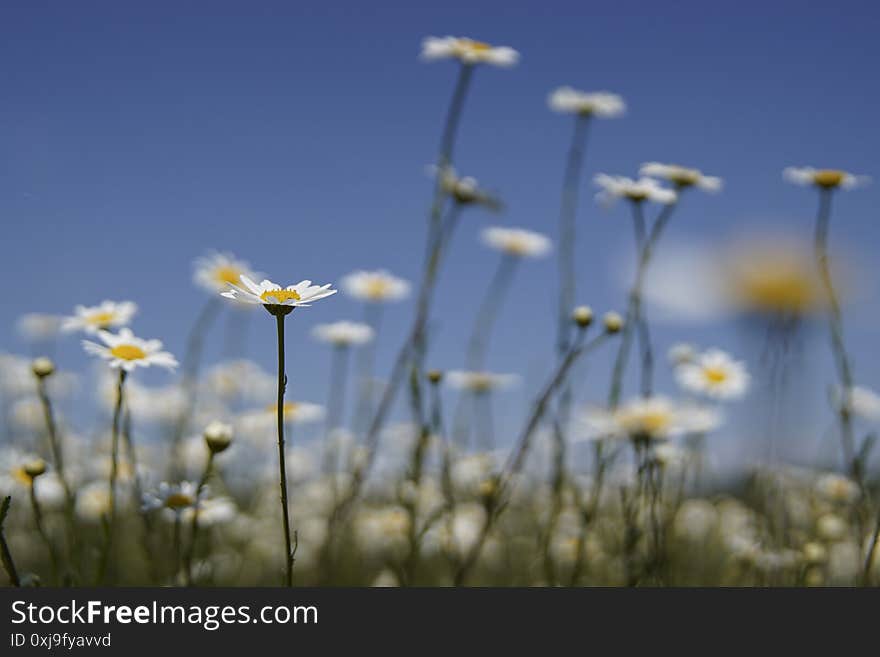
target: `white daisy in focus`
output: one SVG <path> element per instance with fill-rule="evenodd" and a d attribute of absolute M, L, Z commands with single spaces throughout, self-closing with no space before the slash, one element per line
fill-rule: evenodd
<path fill-rule="evenodd" d="M 604 91 L 596 92 L 583 92 L 568 86 L 563 86 L 554 90 L 548 97 L 548 105 L 555 112 L 577 114 L 584 116 L 594 116 L 606 118 L 615 118 L 624 114 L 626 110 L 626 105 L 622 97 L 616 94 Z"/>
<path fill-rule="evenodd" d="M 106 300 L 99 305 L 88 307 L 80 305 L 75 307 L 73 316 L 65 318 L 62 322 L 61 329 L 66 332 L 81 330 L 91 334 L 95 334 L 102 330 L 126 326 L 131 320 L 137 311 L 137 305 L 131 301 L 117 302 Z"/>
<path fill-rule="evenodd" d="M 367 271 L 359 270 L 349 274 L 342 279 L 341 287 L 347 294 L 360 300 L 374 303 L 381 302 L 398 301 L 408 297 L 410 290 L 410 284 L 405 280 L 397 277 L 384 270 Z"/>
<path fill-rule="evenodd" d="M 654 178 L 641 178 L 637 180 L 622 176 L 616 176 L 600 173 L 594 177 L 594 183 L 602 189 L 597 195 L 597 199 L 608 206 L 621 197 L 635 203 L 640 203 L 646 201 L 651 201 L 662 204 L 670 204 L 676 202 L 677 196 L 675 191 L 661 186 Z"/>
<path fill-rule="evenodd" d="M 83 347 L 87 353 L 98 356 L 107 361 L 111 368 L 124 370 L 128 373 L 138 367 L 147 367 L 155 365 L 174 370 L 178 363 L 174 356 L 168 352 L 162 351 L 163 343 L 159 340 L 144 340 L 135 336 L 129 328 L 123 328 L 117 335 L 101 329 L 97 334 L 103 344 L 99 344 L 88 340 L 82 340 Z"/>
<path fill-rule="evenodd" d="M 714 192 L 720 191 L 723 186 L 722 178 L 704 175 L 699 169 L 684 167 L 679 165 L 654 162 L 643 163 L 640 168 L 639 175 L 666 180 L 679 188 L 697 187 L 705 191 Z"/>
<path fill-rule="evenodd" d="M 348 321 L 338 321 L 338 322 L 316 325 L 312 331 L 313 337 L 319 341 L 339 347 L 359 346 L 367 343 L 373 339 L 374 331 L 368 324 Z"/>
<path fill-rule="evenodd" d="M 231 253 L 219 252 L 211 252 L 206 256 L 198 258 L 195 262 L 193 279 L 195 284 L 210 293 L 222 292 L 228 290 L 229 284 L 238 285 L 243 274 L 252 279 L 257 278 L 257 274 L 252 271 L 248 263 L 237 259 Z"/>
<path fill-rule="evenodd" d="M 43 313 L 28 313 L 23 315 L 17 320 L 16 325 L 17 330 L 20 336 L 25 339 L 31 341 L 43 341 L 50 340 L 56 337 L 60 331 L 63 320 L 60 316 Z"/>
<path fill-rule="evenodd" d="M 788 167 L 783 170 L 783 176 L 786 181 L 803 186 L 814 186 L 824 189 L 853 189 L 865 186 L 871 182 L 870 176 L 852 174 L 842 170 L 824 169 L 817 169 L 810 167 Z"/>
<path fill-rule="evenodd" d="M 511 387 L 519 382 L 520 378 L 517 374 L 503 374 L 481 371 L 469 371 L 453 370 L 446 373 L 445 378 L 446 383 L 452 388 L 476 393 L 483 393 Z"/>
<path fill-rule="evenodd" d="M 492 211 L 497 211 L 501 209 L 502 205 L 501 201 L 488 192 L 480 188 L 478 181 L 472 177 L 460 177 L 452 166 L 440 167 L 432 165 L 427 168 L 430 174 L 438 177 L 440 185 L 444 192 L 454 199 L 460 205 L 480 204 Z"/>
<path fill-rule="evenodd" d="M 876 421 L 880 420 L 880 396 L 871 389 L 861 386 L 852 386 L 849 390 L 849 394 L 845 395 L 843 389 L 838 388 L 834 390 L 832 402 L 835 408 L 839 411 L 846 408 L 852 415 L 868 421 Z"/>
<path fill-rule="evenodd" d="M 310 280 L 305 280 L 285 288 L 266 279 L 257 284 L 246 275 L 240 275 L 240 281 L 244 286 L 228 283 L 232 289 L 220 294 L 226 298 L 266 306 L 308 307 L 311 302 L 322 299 L 335 294 L 337 290 L 331 289 L 331 283 L 322 286 L 312 285 Z"/>
<path fill-rule="evenodd" d="M 746 392 L 748 388 L 750 377 L 743 362 L 734 360 L 730 355 L 720 349 L 711 349 L 699 355 L 691 361 L 680 364 L 676 370 L 676 378 L 680 386 L 690 392 L 706 396 L 715 399 L 725 400 L 741 398 Z"/>
<path fill-rule="evenodd" d="M 427 37 L 423 39 L 421 57 L 426 60 L 430 61 L 442 59 L 457 59 L 464 64 L 471 65 L 483 63 L 501 67 L 512 67 L 519 61 L 519 53 L 511 47 L 495 46 L 468 38 L 447 36 L 448 37 Z"/>
<path fill-rule="evenodd" d="M 499 227 L 489 227 L 482 232 L 483 242 L 492 248 L 512 256 L 537 258 L 546 255 L 552 248 L 552 241 L 544 235 L 533 231 L 522 229 Z"/>

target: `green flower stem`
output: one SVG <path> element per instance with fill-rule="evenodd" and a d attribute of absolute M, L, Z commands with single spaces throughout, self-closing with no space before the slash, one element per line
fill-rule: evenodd
<path fill-rule="evenodd" d="M 124 400 L 124 386 L 127 375 L 126 370 L 120 368 L 116 391 L 116 400 L 113 413 L 111 432 L 111 465 L 109 481 L 109 504 L 108 513 L 105 522 L 105 538 L 99 562 L 97 583 L 105 583 L 110 558 L 112 550 L 113 538 L 115 528 L 117 500 L 116 495 L 116 490 L 118 474 L 118 464 L 120 429 L 122 411 Z"/>
<path fill-rule="evenodd" d="M 194 582 L 192 568 L 193 559 L 197 545 L 199 530 L 199 502 L 201 499 L 201 495 L 210 477 L 213 470 L 215 454 L 213 450 L 209 450 L 206 464 L 201 477 L 197 485 L 196 494 L 196 503 L 193 508 L 193 512 L 190 529 L 190 541 L 184 556 L 184 563 L 187 586 L 194 586 Z"/>
<path fill-rule="evenodd" d="M 6 496 L 0 506 L 0 560 L 9 578 L 11 584 L 15 587 L 20 587 L 21 583 L 11 552 L 5 539 L 4 530 L 4 523 L 8 513 L 11 503 L 11 496 Z"/>
<path fill-rule="evenodd" d="M 293 580 L 294 551 L 292 546 L 288 503 L 287 474 L 285 458 L 284 423 L 284 398 L 287 382 L 285 365 L 284 319 L 293 309 L 292 307 L 282 306 L 266 306 L 267 310 L 276 317 L 278 344 L 277 424 L 279 459 L 279 472 L 283 526 L 285 546 L 285 561 L 286 565 L 284 582 L 287 587 L 292 586 Z"/>

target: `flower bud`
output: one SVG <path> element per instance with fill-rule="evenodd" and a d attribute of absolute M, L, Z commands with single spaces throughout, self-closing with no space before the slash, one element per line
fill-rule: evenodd
<path fill-rule="evenodd" d="M 32 480 L 46 472 L 47 464 L 42 458 L 34 458 L 23 464 L 22 469 L 27 476 Z"/>
<path fill-rule="evenodd" d="M 587 306 L 578 306 L 573 310 L 572 318 L 579 328 L 586 328 L 592 323 L 594 315 L 592 309 Z"/>
<path fill-rule="evenodd" d="M 204 429 L 204 439 L 210 451 L 215 454 L 223 452 L 230 446 L 233 436 L 233 430 L 230 425 L 217 421 L 213 421 Z"/>
<path fill-rule="evenodd" d="M 607 312 L 603 318 L 603 324 L 606 332 L 610 334 L 618 333 L 623 328 L 624 320 L 617 312 Z"/>
<path fill-rule="evenodd" d="M 441 381 L 443 377 L 443 373 L 439 370 L 434 369 L 427 372 L 427 378 L 429 382 L 433 384 L 437 384 Z"/>
<path fill-rule="evenodd" d="M 47 357 L 38 357 L 32 361 L 31 367 L 32 367 L 33 374 L 39 378 L 47 377 L 53 374 L 55 370 L 55 366 L 52 360 Z"/>

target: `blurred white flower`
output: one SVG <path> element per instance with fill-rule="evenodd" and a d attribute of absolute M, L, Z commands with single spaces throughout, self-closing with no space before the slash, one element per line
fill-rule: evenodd
<path fill-rule="evenodd" d="M 677 343 L 670 348 L 667 354 L 669 361 L 674 365 L 680 365 L 692 362 L 697 358 L 698 353 L 697 349 L 693 345 L 686 343 Z"/>
<path fill-rule="evenodd" d="M 639 175 L 655 178 L 659 178 L 670 182 L 677 187 L 685 188 L 694 186 L 709 192 L 716 192 L 721 190 L 723 183 L 722 178 L 704 175 L 699 169 L 683 167 L 679 165 L 654 162 L 643 163 L 640 168 Z"/>
<path fill-rule="evenodd" d="M 74 316 L 63 319 L 61 327 L 63 331 L 74 331 L 81 330 L 91 334 L 95 334 L 104 329 L 115 328 L 125 326 L 129 323 L 137 311 L 137 305 L 131 301 L 117 302 L 105 300 L 100 305 L 89 307 L 77 305 L 74 310 Z"/>
<path fill-rule="evenodd" d="M 374 338 L 374 330 L 367 324 L 348 321 L 338 321 L 338 322 L 316 325 L 312 331 L 312 335 L 318 340 L 339 347 L 343 347 L 363 345 Z"/>
<path fill-rule="evenodd" d="M 654 178 L 641 178 L 637 180 L 622 176 L 616 176 L 600 173 L 594 177 L 594 183 L 603 190 L 597 194 L 597 199 L 608 206 L 618 198 L 624 198 L 636 203 L 651 201 L 662 204 L 670 204 L 676 202 L 677 196 L 675 191 L 661 186 Z"/>
<path fill-rule="evenodd" d="M 492 248 L 512 256 L 521 257 L 530 257 L 534 258 L 546 255 L 552 249 L 552 241 L 544 235 L 530 230 L 501 227 L 489 227 L 483 231 L 482 236 L 485 243 Z"/>
<path fill-rule="evenodd" d="M 519 382 L 520 378 L 517 374 L 503 374 L 481 371 L 471 371 L 454 370 L 447 372 L 444 379 L 449 386 L 456 389 L 479 393 L 511 387 Z"/>
<path fill-rule="evenodd" d="M 515 65 L 519 59 L 519 53 L 512 48 L 495 46 L 468 38 L 447 36 L 448 37 L 426 37 L 422 42 L 422 59 L 429 60 L 448 59 L 453 58 L 469 65 L 484 63 L 501 67 L 509 67 Z"/>
<path fill-rule="evenodd" d="M 196 285 L 211 293 L 227 291 L 230 284 L 238 285 L 243 274 L 254 280 L 259 275 L 252 271 L 248 263 L 237 259 L 230 253 L 212 252 L 206 256 L 198 258 L 194 264 L 194 274 L 193 279 Z"/>
<path fill-rule="evenodd" d="M 847 522 L 839 516 L 831 513 L 827 513 L 819 517 L 816 523 L 816 529 L 818 536 L 827 541 L 838 541 L 844 538 L 849 530 Z"/>
<path fill-rule="evenodd" d="M 25 339 L 31 341 L 44 341 L 49 340 L 57 336 L 61 329 L 63 318 L 59 316 L 43 313 L 28 313 L 19 317 L 16 324 L 17 330 L 20 336 Z"/>
<path fill-rule="evenodd" d="M 129 372 L 138 367 L 148 367 L 154 364 L 169 369 L 174 369 L 178 364 L 173 355 L 162 350 L 163 343 L 159 340 L 145 340 L 138 338 L 127 328 L 122 328 L 117 335 L 101 329 L 97 334 L 103 344 L 83 340 L 82 344 L 86 352 L 99 357 L 107 361 L 111 368 L 124 370 Z"/>
<path fill-rule="evenodd" d="M 312 285 L 310 280 L 304 280 L 284 288 L 277 284 L 265 279 L 258 284 L 244 274 L 240 276 L 240 281 L 243 287 L 231 283 L 227 285 L 233 289 L 221 293 L 223 297 L 248 303 L 269 306 L 309 307 L 310 302 L 322 299 L 335 294 L 337 290 L 331 289 L 331 283 L 322 286 Z"/>
<path fill-rule="evenodd" d="M 110 497 L 109 484 L 105 481 L 94 481 L 82 487 L 77 491 L 76 500 L 75 512 L 80 519 L 91 522 L 96 522 L 102 519 L 109 513 L 110 507 Z"/>
<path fill-rule="evenodd" d="M 228 402 L 239 399 L 246 401 L 256 402 L 272 397 L 276 389 L 277 382 L 275 376 L 265 371 L 257 364 L 252 361 L 243 359 L 224 362 L 217 365 L 210 369 L 205 376 L 203 384 L 210 394 Z"/>
<path fill-rule="evenodd" d="M 197 486 L 194 482 L 185 481 L 175 484 L 170 484 L 166 482 L 161 482 L 156 490 L 144 493 L 142 502 L 144 510 L 169 510 L 175 514 L 181 513 L 185 508 L 196 506 L 199 502 L 199 497 L 205 495 L 205 488 L 200 493 Z"/>
<path fill-rule="evenodd" d="M 274 426 L 277 420 L 277 404 L 272 404 L 260 410 L 248 411 L 240 415 L 239 420 L 241 432 L 254 438 L 260 437 Z M 283 403 L 283 418 L 285 423 L 300 424 L 306 424 L 320 421 L 324 416 L 324 408 L 317 404 L 301 401 L 288 401 Z"/>
<path fill-rule="evenodd" d="M 679 384 L 687 391 L 715 399 L 726 400 L 741 398 L 746 392 L 749 385 L 750 377 L 743 362 L 734 360 L 730 355 L 720 349 L 710 349 L 698 355 L 694 360 L 680 364 L 676 370 L 676 378 Z"/>
<path fill-rule="evenodd" d="M 720 415 L 712 409 L 698 405 L 677 403 L 660 395 L 646 398 L 642 397 L 629 400 L 615 409 L 589 408 L 578 416 L 575 421 L 575 439 L 628 438 L 639 440 L 664 440 L 685 433 L 707 433 L 720 425 Z"/>
<path fill-rule="evenodd" d="M 861 386 L 854 386 L 849 389 L 849 394 L 845 395 L 843 391 L 840 387 L 834 389 L 832 402 L 835 408 L 839 410 L 845 409 L 855 416 L 870 421 L 876 421 L 880 420 L 880 396 L 871 389 Z"/>
<path fill-rule="evenodd" d="M 852 174 L 842 170 L 824 169 L 817 169 L 810 167 L 788 167 L 782 171 L 784 179 L 794 184 L 805 186 L 814 186 L 826 189 L 842 188 L 847 189 L 852 189 L 864 186 L 870 183 L 872 179 L 868 176 Z"/>
<path fill-rule="evenodd" d="M 820 476 L 816 483 L 816 488 L 817 492 L 828 500 L 837 503 L 851 503 L 857 500 L 860 496 L 860 489 L 857 483 L 845 476 L 834 473 L 827 473 Z"/>
<path fill-rule="evenodd" d="M 561 113 L 569 113 L 607 118 L 615 118 L 624 114 L 626 110 L 626 105 L 622 97 L 616 94 L 604 91 L 596 92 L 583 92 L 568 86 L 564 86 L 556 89 L 551 93 L 548 99 L 548 105 L 554 111 Z"/>
<path fill-rule="evenodd" d="M 341 286 L 347 294 L 363 301 L 376 302 L 398 301 L 407 297 L 410 290 L 410 284 L 405 280 L 397 277 L 384 270 L 368 271 L 359 270 L 345 276 L 342 280 Z"/>
<path fill-rule="evenodd" d="M 472 177 L 460 177 L 452 166 L 447 166 L 440 168 L 432 164 L 428 169 L 429 174 L 439 177 L 440 185 L 444 192 L 454 199 L 458 203 L 464 205 L 477 204 L 485 206 L 489 210 L 496 211 L 501 208 L 501 201 L 480 187 L 478 181 Z"/>

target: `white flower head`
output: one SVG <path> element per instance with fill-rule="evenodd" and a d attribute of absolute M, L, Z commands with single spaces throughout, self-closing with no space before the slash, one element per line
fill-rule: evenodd
<path fill-rule="evenodd" d="M 108 362 L 111 368 L 124 370 L 129 372 L 138 367 L 147 367 L 154 365 L 172 369 L 179 365 L 173 355 L 162 350 L 163 343 L 159 340 L 146 340 L 136 337 L 129 328 L 122 328 L 117 335 L 104 330 L 99 331 L 97 335 L 103 344 L 85 340 L 81 341 L 87 353 L 98 356 Z"/>
<path fill-rule="evenodd" d="M 476 393 L 482 393 L 510 387 L 520 382 L 519 376 L 515 374 L 503 374 L 481 371 L 469 371 L 453 370 L 446 373 L 445 380 L 450 387 Z"/>
<path fill-rule="evenodd" d="M 205 487 L 200 491 L 194 482 L 184 481 L 177 484 L 170 484 L 163 481 L 155 491 L 145 493 L 142 502 L 144 510 L 166 509 L 178 513 L 187 508 L 197 506 L 199 502 L 200 497 L 205 495 Z"/>
<path fill-rule="evenodd" d="M 673 365 L 680 365 L 692 362 L 698 357 L 698 351 L 694 346 L 688 343 L 678 343 L 671 346 L 666 356 Z"/>
<path fill-rule="evenodd" d="M 52 339 L 60 332 L 63 320 L 60 316 L 42 313 L 27 313 L 18 318 L 16 325 L 19 334 L 27 340 L 34 341 L 43 341 Z"/>
<path fill-rule="evenodd" d="M 240 417 L 239 427 L 242 434 L 247 437 L 262 439 L 264 433 L 273 427 L 277 419 L 277 404 L 270 404 L 264 408 L 245 412 Z M 325 413 L 324 408 L 318 404 L 302 401 L 288 401 L 283 403 L 282 409 L 284 422 L 292 424 L 309 424 L 323 420 Z"/>
<path fill-rule="evenodd" d="M 699 169 L 684 167 L 679 165 L 654 162 L 643 163 L 640 169 L 640 175 L 665 180 L 680 188 L 695 187 L 711 192 L 716 192 L 721 190 L 723 186 L 722 178 L 704 175 Z"/>
<path fill-rule="evenodd" d="M 552 241 L 544 235 L 533 231 L 523 229 L 500 227 L 489 227 L 483 231 L 482 236 L 484 242 L 492 248 L 512 256 L 536 258 L 546 255 L 552 249 Z"/>
<path fill-rule="evenodd" d="M 861 386 L 851 386 L 848 394 L 844 394 L 844 390 L 839 387 L 835 389 L 832 400 L 834 407 L 838 410 L 846 409 L 852 415 L 868 421 L 880 421 L 880 396 L 871 389 Z"/>
<path fill-rule="evenodd" d="M 318 340 L 336 346 L 343 347 L 364 345 L 374 338 L 374 330 L 367 324 L 348 321 L 338 321 L 338 322 L 316 325 L 312 331 L 312 335 Z"/>
<path fill-rule="evenodd" d="M 834 473 L 825 473 L 819 477 L 816 483 L 816 489 L 818 493 L 832 502 L 843 503 L 849 503 L 853 502 L 859 498 L 861 494 L 859 486 L 856 482 L 845 476 Z"/>
<path fill-rule="evenodd" d="M 307 307 L 313 302 L 335 294 L 337 290 L 331 288 L 331 283 L 322 286 L 312 285 L 311 280 L 304 280 L 284 288 L 266 279 L 257 284 L 244 274 L 239 277 L 243 287 L 232 283 L 227 284 L 233 289 L 220 293 L 226 298 L 269 307 L 279 306 L 296 307 Z"/>
<path fill-rule="evenodd" d="M 852 174 L 843 170 L 825 169 L 816 169 L 812 167 L 788 167 L 782 171 L 784 179 L 791 183 L 803 186 L 814 186 L 825 189 L 833 189 L 837 188 L 852 189 L 868 185 L 871 181 L 870 176 Z"/>
<path fill-rule="evenodd" d="M 699 422 L 701 426 L 708 425 L 710 418 L 704 414 L 702 408 L 682 406 L 663 396 L 654 396 L 646 398 L 636 398 L 628 401 L 615 409 L 593 408 L 588 409 L 577 419 L 578 433 L 585 439 L 624 438 L 650 441 L 667 439 L 685 433 L 693 431 Z"/>
<path fill-rule="evenodd" d="M 519 53 L 512 48 L 503 46 L 495 46 L 468 38 L 447 36 L 448 37 L 427 37 L 423 39 L 421 57 L 426 60 L 430 61 L 442 59 L 457 59 L 466 65 L 483 64 L 488 64 L 501 67 L 512 67 L 519 61 Z"/>
<path fill-rule="evenodd" d="M 62 330 L 68 332 L 80 330 L 96 335 L 99 331 L 111 328 L 116 328 L 128 325 L 137 311 L 137 305 L 131 301 L 117 302 L 106 300 L 99 305 L 90 307 L 77 305 L 74 310 L 74 315 L 63 320 L 61 326 Z"/>
<path fill-rule="evenodd" d="M 720 349 L 710 349 L 690 361 L 680 364 L 676 370 L 676 378 L 679 384 L 687 391 L 716 399 L 724 400 L 741 398 L 746 392 L 748 388 L 750 377 L 743 362 L 734 360 L 730 355 Z"/>
<path fill-rule="evenodd" d="M 369 271 L 359 270 L 349 274 L 342 279 L 341 287 L 349 295 L 360 300 L 371 302 L 381 302 L 398 301 L 408 297 L 410 290 L 410 284 L 405 280 L 397 277 L 384 270 Z"/>
<path fill-rule="evenodd" d="M 596 92 L 583 92 L 568 86 L 563 86 L 554 90 L 548 97 L 548 105 L 555 112 L 577 114 L 584 116 L 594 116 L 606 118 L 615 118 L 624 114 L 626 110 L 626 105 L 622 97 L 616 94 L 604 91 Z"/>
<path fill-rule="evenodd" d="M 257 278 L 257 274 L 252 271 L 248 263 L 237 259 L 231 253 L 219 252 L 211 252 L 206 256 L 198 258 L 195 262 L 193 279 L 196 285 L 211 293 L 223 292 L 229 289 L 229 284 L 238 285 L 243 274 L 252 279 Z"/>
<path fill-rule="evenodd" d="M 432 165 L 427 168 L 430 175 L 436 176 L 443 191 L 455 200 L 458 204 L 465 205 L 477 204 L 483 206 L 492 211 L 499 211 L 503 205 L 500 200 L 480 187 L 478 181 L 472 177 L 460 177 L 452 166 L 439 167 Z"/>
<path fill-rule="evenodd" d="M 622 176 L 615 176 L 601 173 L 594 177 L 594 183 L 602 189 L 597 195 L 597 199 L 608 206 L 618 198 L 624 198 L 636 203 L 651 201 L 662 204 L 672 204 L 678 199 L 675 191 L 661 186 L 654 178 L 641 178 L 637 180 Z"/>

